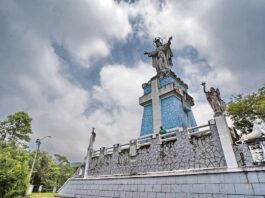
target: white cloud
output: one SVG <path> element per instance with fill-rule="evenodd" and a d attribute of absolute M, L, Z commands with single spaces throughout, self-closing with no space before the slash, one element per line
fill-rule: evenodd
<path fill-rule="evenodd" d="M 1 119 L 11 113 L 22 110 L 29 112 L 33 118 L 34 138 L 51 134 L 53 138 L 41 146 L 53 153 L 60 153 L 68 156 L 73 160 L 81 160 L 84 155 L 89 137 L 91 128 L 96 127 L 97 137 L 95 146 L 110 146 L 116 142 L 125 143 L 130 139 L 137 137 L 139 133 L 142 113 L 142 108 L 138 103 L 138 99 L 142 94 L 141 84 L 148 81 L 155 71 L 152 67 L 139 61 L 130 68 L 125 65 L 112 63 L 104 65 L 100 70 L 99 84 L 93 86 L 92 90 L 87 90 L 63 73 L 66 66 L 53 48 L 54 44 L 64 48 L 74 61 L 79 63 L 85 68 L 100 67 L 92 62 L 115 54 L 114 42 L 125 42 L 129 33 L 132 38 L 139 37 L 140 41 L 149 42 L 155 37 L 160 36 L 166 40 L 170 35 L 174 36 L 171 48 L 179 50 L 188 45 L 195 47 L 199 52 L 200 57 L 206 59 L 210 66 L 179 57 L 174 57 L 183 73 L 181 77 L 189 84 L 190 90 L 195 99 L 194 113 L 199 124 L 205 124 L 212 116 L 212 112 L 201 90 L 200 81 L 206 81 L 211 86 L 219 87 L 225 96 L 235 92 L 254 90 L 264 82 L 264 41 L 265 29 L 263 23 L 265 6 L 264 2 L 250 1 L 246 4 L 242 1 L 167 1 L 161 5 L 160 1 L 143 0 L 130 4 L 124 3 L 118 4 L 113 1 L 98 0 L 62 1 L 28 1 L 2 0 L 0 4 L 0 43 L 0 99 Z M 127 50 L 120 52 L 129 57 Z M 129 19 L 134 22 L 131 25 Z"/>
<path fill-rule="evenodd" d="M 205 46 L 208 41 L 207 34 L 198 22 L 199 19 L 202 13 L 208 10 L 211 5 L 210 1 L 205 1 L 201 2 L 195 1 L 188 2 L 182 1 L 165 1 L 165 3 L 161 3 L 161 1 L 144 0 L 146 1 L 137 1 L 131 5 L 132 4 L 123 4 L 128 13 L 131 18 L 138 18 L 138 25 L 140 30 L 140 37 L 144 35 L 149 37 L 149 39 L 153 39 L 155 37 L 161 37 L 166 41 L 171 34 L 174 38 L 172 41 L 172 46 L 179 49 L 187 45 L 187 44 Z"/>
<path fill-rule="evenodd" d="M 65 48 L 85 67 L 89 67 L 89 62 L 91 58 L 98 59 L 107 56 L 110 52 L 112 40 L 124 40 L 131 30 L 127 14 L 118 4 L 113 1 L 95 0 L 90 1 L 82 0 L 77 2 L 68 0 L 64 1 L 60 0 L 56 1 L 47 1 L 40 3 L 30 1 L 26 2 L 12 1 L 2 1 L 0 10 L 9 24 L 8 25 L 11 30 L 15 32 L 19 32 L 22 35 L 36 36 L 48 42 L 55 43 L 61 45 Z"/>
<path fill-rule="evenodd" d="M 154 75 L 155 72 L 151 65 L 145 64 L 139 61 L 134 68 L 129 68 L 124 65 L 107 65 L 100 71 L 100 85 L 94 87 L 92 94 L 94 101 L 102 103 L 102 107 L 91 114 L 88 119 L 92 123 L 97 127 L 97 136 L 96 145 L 97 147 L 104 146 L 111 146 L 115 143 L 126 143 L 131 139 L 139 137 L 142 114 L 142 107 L 139 106 L 138 102 L 138 98 L 143 95 L 141 85 L 149 80 L 150 76 Z"/>
<path fill-rule="evenodd" d="M 230 95 L 236 92 L 240 91 L 240 86 L 239 84 L 232 73 L 228 68 L 219 67 L 215 68 L 209 68 L 209 66 L 204 62 L 200 62 L 196 63 L 192 62 L 192 60 L 180 57 L 178 57 L 177 60 L 177 65 L 182 68 L 183 74 L 183 79 L 185 79 L 189 85 L 192 85 L 191 89 L 194 90 L 199 87 L 200 87 L 201 82 L 207 82 L 212 86 L 218 87 L 222 89 L 224 94 L 226 95 Z M 201 90 L 198 91 L 201 93 Z M 229 89 L 226 88 L 229 87 Z"/>
<path fill-rule="evenodd" d="M 180 49 L 185 46 L 190 45 L 196 48 L 199 52 L 200 57 L 205 58 L 212 67 L 208 77 L 204 77 L 205 74 L 201 72 L 200 77 L 216 82 L 210 82 L 222 87 L 221 83 L 225 82 L 225 86 L 229 86 L 230 92 L 247 91 L 259 88 L 264 82 L 263 72 L 265 74 L 264 59 L 264 40 L 265 30 L 262 18 L 265 18 L 265 3 L 258 1 L 250 1 L 246 2 L 242 1 L 195 1 L 158 1 L 146 0 L 144 1 L 137 1 L 132 5 L 125 4 L 124 6 L 131 18 L 137 18 L 138 23 L 134 26 L 139 28 L 139 37 L 146 37 L 150 40 L 155 37 L 160 36 L 166 41 L 169 36 L 173 35 L 172 46 L 173 49 Z M 251 76 L 252 83 L 245 80 Z M 219 81 L 215 81 L 216 77 Z"/>
<path fill-rule="evenodd" d="M 140 62 L 136 68 L 129 68 L 124 65 L 107 65 L 103 67 L 100 73 L 101 78 L 101 82 L 100 87 L 96 86 L 94 87 L 95 91 L 94 90 L 95 98 L 100 100 L 104 103 L 108 103 L 109 100 L 119 106 L 123 107 L 127 107 L 132 106 L 129 108 L 133 108 L 138 104 L 137 96 L 140 96 L 141 91 L 141 84 L 148 80 L 154 73 L 152 66 L 144 64 L 145 63 Z M 104 90 L 104 94 L 107 94 L 107 97 L 102 96 L 102 90 Z M 135 97 L 137 98 L 132 97 L 128 97 L 127 93 Z"/>
<path fill-rule="evenodd" d="M 103 1 L 80 1 L 76 2 L 70 1 L 21 2 L 20 1 L 1 1 L 0 6 L 1 17 L 0 22 L 1 26 L 0 35 L 0 64 L 1 70 L 0 77 L 1 117 L 3 118 L 9 114 L 19 111 L 27 111 L 33 118 L 33 132 L 32 139 L 48 135 L 53 135 L 52 139 L 42 144 L 42 149 L 50 151 L 51 153 L 59 153 L 67 156 L 74 160 L 80 160 L 84 155 L 89 137 L 91 124 L 85 113 L 87 107 L 91 104 L 90 91 L 86 90 L 74 81 L 70 81 L 63 73 L 65 65 L 54 51 L 53 44 L 60 45 L 66 49 L 75 60 L 80 62 L 84 67 L 93 66 L 89 64 L 91 59 L 104 57 L 109 54 L 114 40 L 124 40 L 130 31 L 130 25 L 126 14 L 119 5 L 112 1 L 107 2 Z"/>

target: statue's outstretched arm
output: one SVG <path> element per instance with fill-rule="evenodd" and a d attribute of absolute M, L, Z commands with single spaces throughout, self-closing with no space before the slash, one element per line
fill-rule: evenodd
<path fill-rule="evenodd" d="M 200 84 L 204 87 L 203 88 L 204 93 L 207 93 L 206 88 L 206 84 L 207 83 L 203 82 Z"/>
<path fill-rule="evenodd" d="M 153 57 L 157 55 L 158 51 L 154 50 L 156 51 L 148 52 L 144 52 L 144 54 L 150 56 L 148 57 Z"/>

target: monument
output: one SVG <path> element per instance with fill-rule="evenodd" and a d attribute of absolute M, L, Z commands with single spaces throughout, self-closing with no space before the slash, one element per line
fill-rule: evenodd
<path fill-rule="evenodd" d="M 115 144 L 110 148 L 103 147 L 98 150 L 93 149 L 96 134 L 93 128 L 90 138 L 86 156 L 83 163 L 72 177 L 60 188 L 58 193 L 60 197 L 95 197 L 148 198 L 152 197 L 156 198 L 221 197 L 263 198 L 265 194 L 265 139 L 264 122 L 256 120 L 253 128 L 253 132 L 242 136 L 236 140 L 231 139 L 231 132 L 227 124 L 225 113 L 226 104 L 221 98 L 219 89 L 211 88 L 207 91 L 205 82 L 202 83 L 204 93 L 214 113 L 213 118 L 203 125 L 197 126 L 191 108 L 194 104 L 193 98 L 187 93 L 188 87 L 171 69 L 173 54 L 171 50 L 171 44 L 172 36 L 164 45 L 159 37 L 154 39 L 156 50 L 144 53 L 152 58 L 152 64 L 158 73 L 147 82 L 142 85 L 145 94 L 139 98 L 139 102 L 144 108 L 140 136 L 124 144 Z"/>
<path fill-rule="evenodd" d="M 221 99 L 220 92 L 218 88 L 216 89 L 212 87 L 211 86 L 210 91 L 206 91 L 206 83 L 202 81 L 201 85 L 203 86 L 203 90 L 209 103 L 213 110 L 216 124 L 219 135 L 220 141 L 222 145 L 222 148 L 224 152 L 225 159 L 228 167 L 238 167 L 234 151 L 232 146 L 233 144 L 231 133 L 226 120 L 224 113 L 226 106 L 225 102 Z"/>
<path fill-rule="evenodd" d="M 155 38 L 153 42 L 156 46 L 155 50 L 151 52 L 145 52 L 145 54 L 152 58 L 152 65 L 157 70 L 157 74 L 151 78 L 149 82 L 143 84 L 142 86 L 144 94 L 139 100 L 140 105 L 144 107 L 140 136 L 142 136 L 154 133 L 155 134 L 159 132 L 161 125 L 165 130 L 180 128 L 196 127 L 196 122 L 193 115 L 191 108 L 194 104 L 194 99 L 187 93 L 188 85 L 181 80 L 171 69 L 173 64 L 171 59 L 173 55 L 170 47 L 172 38 L 171 36 L 166 44 L 162 43 L 160 38 Z"/>

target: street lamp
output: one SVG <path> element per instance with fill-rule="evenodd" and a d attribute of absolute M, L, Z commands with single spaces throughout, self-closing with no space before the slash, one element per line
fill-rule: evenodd
<path fill-rule="evenodd" d="M 31 194 L 33 189 L 33 185 L 31 183 L 31 179 L 35 164 L 38 153 L 40 149 L 41 141 L 45 139 L 46 138 L 51 138 L 51 136 L 44 136 L 46 137 L 36 139 L 35 143 L 37 144 L 37 150 L 35 154 L 34 159 L 32 164 L 30 173 L 29 178 L 30 178 L 29 182 L 30 180 L 30 185 L 26 194 L 26 195 L 30 195 Z"/>

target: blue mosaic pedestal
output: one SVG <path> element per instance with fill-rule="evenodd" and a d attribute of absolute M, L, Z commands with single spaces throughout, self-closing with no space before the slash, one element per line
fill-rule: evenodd
<path fill-rule="evenodd" d="M 197 127 L 196 122 L 191 108 L 194 104 L 193 98 L 187 93 L 188 87 L 181 79 L 176 76 L 174 72 L 171 71 L 154 76 L 149 82 L 142 85 L 144 91 L 144 95 L 139 98 L 139 102 L 144 108 L 140 136 L 142 136 L 153 133 L 159 133 L 157 125 L 163 126 L 164 129 L 180 128 Z M 160 98 L 159 99 L 157 104 L 154 103 L 156 97 Z M 159 116 L 154 116 L 154 112 L 159 113 Z M 153 118 L 156 117 L 156 119 Z"/>

